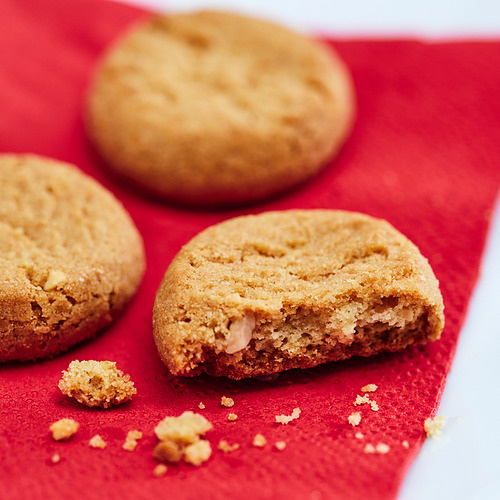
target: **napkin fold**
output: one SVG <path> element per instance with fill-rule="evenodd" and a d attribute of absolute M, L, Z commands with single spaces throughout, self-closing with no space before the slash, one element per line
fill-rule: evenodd
<path fill-rule="evenodd" d="M 0 451 L 2 458 L 0 497 L 13 499 L 44 498 L 175 498 L 344 499 L 394 499 L 406 472 L 424 440 L 423 420 L 435 413 L 454 354 L 464 316 L 477 276 L 488 226 L 500 183 L 498 131 L 500 127 L 500 42 L 423 43 L 418 41 L 347 41 L 323 40 L 339 52 L 352 72 L 357 93 L 358 115 L 352 135 L 339 156 L 311 181 L 284 196 L 243 209 L 213 212 L 190 210 L 150 199 L 111 178 L 85 137 L 82 117 L 85 94 L 102 51 L 128 28 L 151 14 L 133 7 L 99 0 L 3 0 L 0 6 L 0 152 L 32 152 L 74 163 L 114 192 L 130 212 L 145 240 L 148 266 L 144 282 L 122 318 L 96 338 L 52 360 L 0 366 Z M 151 313 L 155 292 L 170 261 L 183 244 L 206 226 L 236 215 L 289 208 L 329 208 L 355 210 L 388 220 L 417 244 L 432 265 L 440 282 L 446 308 L 446 326 L 440 341 L 403 352 L 328 364 L 314 369 L 284 373 L 273 381 L 231 381 L 204 376 L 179 380 L 169 375 L 157 356 L 152 337 Z M 62 371 L 73 359 L 112 360 L 133 379 L 139 392 L 132 402 L 111 410 L 90 410 L 63 396 L 56 387 Z M 172 465 L 164 478 L 153 477 L 154 425 L 167 415 L 178 415 L 186 410 L 199 411 L 215 425 L 207 435 L 214 451 L 211 459 L 202 466 Z M 66 443 L 52 441 L 48 425 L 64 416 L 79 421 L 80 431 Z M 352 405 L 365 384 L 377 384 L 378 390 L 370 395 L 380 409 Z M 132 429 L 142 430 L 145 435 L 134 452 L 121 449 L 127 432 Z M 287 425 L 275 424 L 275 415 L 290 415 L 295 407 L 301 408 L 300 417 Z M 227 455 L 216 449 L 221 438 L 241 446 Z M 90 448 L 87 441 L 97 433 L 108 443 L 104 450 Z M 361 423 L 353 428 L 346 419 L 353 411 L 361 411 Z M 264 435 L 268 445 L 258 449 L 251 444 L 256 433 Z M 235 404 L 230 410 L 220 405 L 221 396 L 233 397 Z M 387 453 L 366 453 L 380 443 L 389 447 Z M 285 440 L 286 448 L 280 452 L 273 444 Z M 226 419 L 229 411 L 239 416 L 233 423 Z M 55 465 L 50 459 L 56 452 L 61 460 Z"/>

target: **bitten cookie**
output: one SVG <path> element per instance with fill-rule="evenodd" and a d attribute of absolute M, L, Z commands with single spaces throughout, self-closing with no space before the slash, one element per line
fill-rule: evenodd
<path fill-rule="evenodd" d="M 105 56 L 90 92 L 86 126 L 98 150 L 112 169 L 136 183 L 169 199 L 196 204 L 222 205 L 258 200 L 296 185 L 317 172 L 339 149 L 350 131 L 354 113 L 354 94 L 351 80 L 344 65 L 333 50 L 282 27 L 260 20 L 222 12 L 202 11 L 197 13 L 158 17 L 129 31 Z"/>
<path fill-rule="evenodd" d="M 91 336 L 112 322 L 135 292 L 143 276 L 145 262 L 142 240 L 131 219 L 117 199 L 95 181 L 70 165 L 33 155 L 0 155 L 0 362 L 15 360 L 29 360 L 52 356 Z"/>
<path fill-rule="evenodd" d="M 368 356 L 384 351 L 398 351 L 413 343 L 420 344 L 438 339 L 444 326 L 443 303 L 438 283 L 429 264 L 414 244 L 385 221 L 357 213 L 331 210 L 292 210 L 231 219 L 203 231 L 182 248 L 169 267 L 158 291 L 154 308 L 154 336 L 160 356 L 174 375 L 194 375 L 203 371 L 236 379 L 280 372 L 287 369 L 312 367 L 322 363 L 357 356 Z"/>

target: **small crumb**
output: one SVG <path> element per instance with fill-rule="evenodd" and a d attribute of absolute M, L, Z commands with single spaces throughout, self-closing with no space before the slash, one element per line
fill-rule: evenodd
<path fill-rule="evenodd" d="M 198 440 L 199 436 L 204 434 L 212 428 L 212 424 L 201 415 L 190 411 L 186 411 L 178 417 L 167 417 L 158 423 L 154 430 L 159 440 L 171 440 L 178 443 L 190 444 Z"/>
<path fill-rule="evenodd" d="M 201 410 L 205 409 L 206 408 L 203 402 L 201 402 L 198 404 L 198 408 Z"/>
<path fill-rule="evenodd" d="M 360 412 L 355 412 L 348 416 L 348 422 L 353 426 L 358 426 L 361 420 L 361 416 Z"/>
<path fill-rule="evenodd" d="M 89 446 L 93 448 L 105 449 L 106 445 L 107 445 L 100 435 L 96 434 L 98 435 L 93 436 L 89 441 Z"/>
<path fill-rule="evenodd" d="M 387 454 L 390 450 L 390 446 L 384 443 L 378 443 L 375 449 L 377 453 L 382 454 Z"/>
<path fill-rule="evenodd" d="M 355 438 L 360 440 L 364 438 L 364 434 L 360 432 L 356 432 L 355 437 Z"/>
<path fill-rule="evenodd" d="M 276 423 L 280 423 L 284 425 L 286 425 L 290 422 L 294 420 L 299 418 L 301 411 L 299 407 L 293 409 L 292 414 L 288 416 L 286 415 L 276 415 L 275 417 Z"/>
<path fill-rule="evenodd" d="M 362 405 L 366 403 L 370 403 L 370 399 L 368 395 L 364 395 L 364 396 L 357 395 L 356 399 L 353 404 L 355 406 L 357 406 Z"/>
<path fill-rule="evenodd" d="M 259 434 L 256 434 L 253 440 L 253 446 L 258 447 L 263 447 L 267 444 L 267 440 L 266 439 L 262 434 L 258 433 Z"/>
<path fill-rule="evenodd" d="M 55 464 L 59 463 L 60 461 L 60 455 L 58 453 L 54 453 L 51 458 L 51 462 Z"/>
<path fill-rule="evenodd" d="M 80 403 L 90 407 L 97 407 L 108 408 L 112 406 L 124 403 L 132 398 L 137 392 L 132 381 L 130 381 L 130 376 L 124 373 L 116 367 L 116 363 L 111 361 L 97 361 L 93 360 L 81 361 L 75 360 L 70 363 L 67 371 L 63 371 L 63 376 L 59 382 L 58 386 L 62 393 L 77 400 Z"/>
<path fill-rule="evenodd" d="M 378 388 L 379 387 L 375 384 L 367 384 L 361 388 L 361 391 L 366 393 L 367 392 L 375 392 Z"/>
<path fill-rule="evenodd" d="M 237 420 L 238 417 L 237 414 L 231 413 L 229 413 L 227 418 L 228 418 L 229 421 L 233 421 Z"/>
<path fill-rule="evenodd" d="M 153 456 L 161 462 L 176 463 L 180 461 L 183 455 L 183 447 L 177 443 L 170 440 L 158 442 L 153 451 Z"/>
<path fill-rule="evenodd" d="M 228 453 L 236 450 L 240 447 L 238 443 L 231 445 L 225 440 L 221 440 L 218 445 L 218 449 L 224 452 L 224 453 Z"/>
<path fill-rule="evenodd" d="M 210 442 L 207 440 L 200 440 L 186 447 L 184 451 L 184 458 L 185 462 L 195 466 L 199 466 L 210 458 L 212 452 Z"/>
<path fill-rule="evenodd" d="M 370 402 L 372 412 L 373 411 L 378 411 L 379 409 L 379 407 L 376 401 L 372 400 Z"/>
<path fill-rule="evenodd" d="M 234 400 L 231 398 L 227 398 L 229 397 L 222 396 L 221 401 L 221 405 L 229 408 L 234 406 Z"/>
<path fill-rule="evenodd" d="M 135 450 L 139 440 L 141 439 L 143 435 L 141 431 L 135 430 L 130 430 L 127 435 L 124 443 L 122 447 L 124 450 L 131 451 Z"/>
<path fill-rule="evenodd" d="M 368 454 L 372 454 L 376 452 L 375 448 L 372 444 L 368 443 L 367 443 L 364 448 L 364 453 Z"/>
<path fill-rule="evenodd" d="M 78 431 L 79 425 L 77 421 L 70 419 L 64 418 L 55 422 L 50 426 L 50 430 L 52 434 L 53 439 L 57 441 L 69 439 L 73 435 Z"/>
<path fill-rule="evenodd" d="M 277 450 L 282 451 L 286 448 L 286 442 L 284 441 L 279 441 L 275 443 L 275 446 Z"/>
<path fill-rule="evenodd" d="M 409 442 L 406 440 L 404 440 L 401 444 L 403 448 L 404 448 L 408 449 L 409 447 Z"/>
<path fill-rule="evenodd" d="M 166 465 L 164 464 L 158 464 L 153 470 L 153 475 L 156 477 L 161 477 L 165 475 L 168 469 Z"/>
<path fill-rule="evenodd" d="M 442 416 L 438 416 L 433 419 L 431 418 L 427 418 L 424 423 L 424 428 L 428 437 L 436 439 L 441 439 L 442 430 L 446 422 L 446 417 Z"/>

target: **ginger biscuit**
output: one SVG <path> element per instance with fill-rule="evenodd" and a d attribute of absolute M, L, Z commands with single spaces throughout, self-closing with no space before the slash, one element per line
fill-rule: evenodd
<path fill-rule="evenodd" d="M 289 210 L 234 218 L 208 228 L 185 245 L 171 263 L 157 293 L 153 314 L 154 336 L 160 356 L 173 374 L 190 376 L 202 372 L 236 379 L 277 373 L 292 368 L 306 368 L 330 361 L 376 354 L 382 351 L 398 351 L 412 344 L 422 344 L 439 338 L 444 325 L 443 303 L 438 282 L 429 264 L 415 245 L 387 222 L 358 213 L 332 210 Z"/>
<path fill-rule="evenodd" d="M 71 165 L 34 155 L 6 155 L 0 155 L 0 362 L 50 357 L 95 334 L 110 323 L 123 309 L 136 290 L 142 278 L 145 264 L 142 240 L 130 217 L 117 199 L 95 181 Z"/>
<path fill-rule="evenodd" d="M 347 70 L 335 51 L 288 29 L 262 20 L 224 12 L 202 11 L 155 18 L 134 28 L 115 44 L 104 57 L 89 92 L 86 123 L 89 134 L 105 161 L 118 174 L 166 198 L 192 204 L 223 205 L 255 201 L 295 186 L 316 173 L 339 149 L 350 132 L 355 109 L 353 85 Z"/>

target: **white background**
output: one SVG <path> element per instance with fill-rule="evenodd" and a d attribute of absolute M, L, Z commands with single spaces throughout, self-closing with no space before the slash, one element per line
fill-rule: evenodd
<path fill-rule="evenodd" d="M 462 331 L 455 360 L 447 382 L 438 414 L 448 417 L 442 441 L 428 439 L 409 472 L 399 496 L 400 500 L 491 500 L 500 498 L 500 338 L 500 206 L 497 206 L 496 214 L 483 263 L 481 276 L 470 306 L 465 326 Z M 202 7 L 223 8 L 266 17 L 306 32 L 327 33 L 339 37 L 389 37 L 406 36 L 437 40 L 478 37 L 500 39 L 500 0 L 294 0 L 224 0 L 211 2 L 200 0 L 123 0 L 171 12 Z"/>

